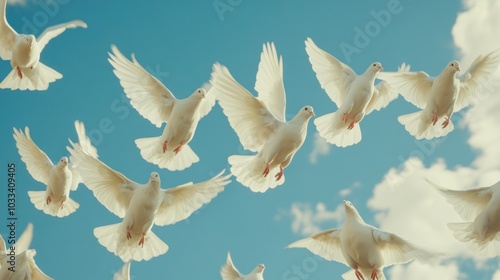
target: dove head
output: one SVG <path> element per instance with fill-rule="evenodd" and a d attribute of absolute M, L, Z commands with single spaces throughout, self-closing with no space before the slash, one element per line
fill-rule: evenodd
<path fill-rule="evenodd" d="M 150 178 L 151 182 L 155 182 L 160 183 L 160 178 L 158 173 L 156 172 L 152 172 L 150 176 Z"/>
<path fill-rule="evenodd" d="M 374 62 L 368 67 L 367 71 L 373 72 L 377 73 L 376 72 L 383 70 L 383 68 L 380 62 Z"/>
<path fill-rule="evenodd" d="M 454 73 L 460 71 L 460 65 L 458 61 L 454 60 L 450 62 L 449 61 L 447 68 L 448 69 L 454 72 Z"/>
<path fill-rule="evenodd" d="M 62 157 L 58 163 L 57 166 L 64 167 L 68 165 L 68 158 L 66 157 Z"/>
<path fill-rule="evenodd" d="M 262 273 L 264 271 L 265 267 L 265 265 L 263 264 L 259 264 L 254 270 L 255 273 Z"/>
<path fill-rule="evenodd" d="M 21 40 L 21 44 L 30 48 L 32 48 L 34 43 L 36 40 L 35 36 L 30 34 L 31 35 L 23 35 Z"/>
<path fill-rule="evenodd" d="M 345 200 L 343 201 L 344 203 L 346 215 L 346 219 L 349 217 L 353 217 L 357 219 L 358 220 L 362 221 L 362 219 L 359 213 L 352 203 L 349 201 Z"/>
<path fill-rule="evenodd" d="M 206 90 L 203 88 L 198 88 L 193 94 L 193 96 L 197 99 L 201 100 L 201 99 L 205 98 Z"/>
<path fill-rule="evenodd" d="M 305 106 L 300 110 L 299 114 L 303 115 L 307 118 L 311 118 L 309 117 L 315 116 L 315 114 L 313 108 L 310 106 Z"/>

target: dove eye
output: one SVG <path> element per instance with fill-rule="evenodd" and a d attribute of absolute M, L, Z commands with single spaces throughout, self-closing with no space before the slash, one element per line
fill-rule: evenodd
<path fill-rule="evenodd" d="M 451 66 L 454 66 L 454 63 L 451 63 Z"/>
<path fill-rule="evenodd" d="M 373 64 L 373 66 L 376 66 L 376 64 Z"/>
<path fill-rule="evenodd" d="M 305 110 L 307 111 L 308 109 L 306 106 Z"/>

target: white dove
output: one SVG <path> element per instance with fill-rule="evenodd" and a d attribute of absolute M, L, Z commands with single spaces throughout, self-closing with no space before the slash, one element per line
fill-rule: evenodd
<path fill-rule="evenodd" d="M 358 124 L 365 116 L 375 110 L 380 110 L 385 107 L 398 96 L 397 91 L 391 88 L 388 83 L 382 82 L 374 86 L 374 82 L 379 71 L 383 69 L 381 64 L 377 62 L 372 63 L 362 75 L 358 76 L 350 67 L 316 46 L 312 39 L 308 38 L 305 42 L 306 47 L 306 51 L 313 69 L 321 86 L 339 109 L 335 112 L 318 117 L 314 121 L 320 136 L 324 138 L 330 143 L 340 147 L 344 147 L 356 144 L 361 141 L 361 130 Z"/>
<path fill-rule="evenodd" d="M 493 186 L 461 191 L 446 189 L 426 180 L 440 192 L 466 222 L 456 223 L 448 223 L 448 226 L 457 240 L 465 242 L 470 249 L 488 257 L 495 257 L 500 255 L 500 182 L 496 182 Z"/>
<path fill-rule="evenodd" d="M 129 280 L 130 278 L 130 262 L 126 262 L 120 270 L 114 274 L 113 280 Z"/>
<path fill-rule="evenodd" d="M 403 73 L 398 72 L 392 73 L 387 72 L 379 74 L 379 78 L 389 82 L 390 85 L 398 90 L 404 98 L 422 110 L 420 111 L 398 117 L 398 121 L 403 124 L 408 132 L 417 139 L 430 139 L 437 137 L 445 136 L 455 128 L 451 120 L 453 113 L 459 111 L 470 104 L 473 100 L 481 91 L 497 68 L 500 61 L 500 49 L 485 56 L 480 55 L 474 61 L 466 73 L 457 78 L 456 73 L 461 70 L 459 62 L 455 60 L 451 61 L 447 65 L 437 77 L 431 77 L 426 73 L 422 71 L 418 72 L 409 72 L 409 65 L 407 72 Z"/>
<path fill-rule="evenodd" d="M 232 155 L 227 159 L 231 165 L 231 171 L 236 177 L 238 181 L 255 192 L 264 192 L 270 188 L 283 184 L 285 180 L 284 170 L 290 163 L 294 155 L 304 142 L 307 134 L 308 121 L 314 114 L 313 108 L 309 106 L 302 107 L 292 120 L 286 122 L 285 115 L 285 92 L 283 84 L 283 69 L 282 60 L 278 58 L 274 44 L 264 44 L 256 80 L 255 88 L 259 95 L 255 97 L 236 81 L 231 75 L 227 68 L 219 64 L 214 64 L 211 83 L 221 106 L 228 119 L 230 124 L 237 134 L 244 148 L 257 153 L 256 155 Z M 268 176 L 269 172 L 274 176 Z"/>
<path fill-rule="evenodd" d="M 71 191 L 75 191 L 82 180 L 80 176 L 73 165 L 69 165 L 67 156 L 62 157 L 55 166 L 47 155 L 35 144 L 30 135 L 29 129 L 27 126 L 24 133 L 14 127 L 14 137 L 18 151 L 22 160 L 26 165 L 28 171 L 33 178 L 47 186 L 45 191 L 28 191 L 29 198 L 36 208 L 51 216 L 56 216 L 61 218 L 69 215 L 74 212 L 79 208 L 79 204 L 69 197 Z M 90 140 L 86 135 L 83 123 L 75 120 L 75 127 L 80 144 L 86 152 L 92 154 L 92 156 L 97 157 L 97 151 L 91 144 Z"/>
<path fill-rule="evenodd" d="M 312 236 L 295 242 L 289 245 L 288 248 L 305 248 L 313 253 L 331 261 L 342 263 L 354 269 L 342 275 L 343 279 L 348 280 L 376 279 L 380 280 L 385 279 L 383 272 L 384 267 L 396 264 L 406 263 L 414 259 L 425 259 L 430 257 L 430 254 L 418 248 L 394 234 L 385 232 L 365 223 L 352 203 L 344 200 L 346 216 L 344 224 L 342 228 L 323 231 Z"/>
<path fill-rule="evenodd" d="M 264 280 L 263 275 L 263 271 L 264 273 L 265 266 L 262 264 L 257 265 L 248 275 L 244 275 L 240 273 L 236 267 L 234 265 L 229 252 L 228 253 L 226 263 L 221 268 L 220 275 L 221 273 L 222 280 Z"/>
<path fill-rule="evenodd" d="M 5 280 L 54 280 L 39 269 L 40 268 L 36 265 L 34 258 L 36 254 L 36 250 L 32 249 L 29 249 L 33 236 L 33 226 L 30 222 L 24 231 L 14 244 L 7 248 L 4 240 L 0 235 L 0 279 Z M 15 254 L 15 260 L 11 264 L 11 254 Z"/>
<path fill-rule="evenodd" d="M 167 123 L 161 136 L 137 139 L 135 142 L 145 160 L 172 171 L 184 169 L 199 161 L 198 157 L 187 144 L 192 140 L 199 121 L 203 117 L 208 114 L 215 103 L 215 98 L 208 92 L 209 84 L 197 89 L 187 98 L 179 100 L 157 79 L 145 70 L 138 62 L 132 53 L 132 62 L 124 57 L 114 45 L 111 46 L 113 53 L 108 60 L 114 68 L 114 73 L 118 78 L 127 96 L 131 101 L 131 105 L 144 117 L 159 128 L 163 122 Z"/>
<path fill-rule="evenodd" d="M 211 200 L 220 193 L 229 182 L 230 175 L 223 176 L 224 170 L 211 179 L 197 184 L 189 183 L 170 189 L 162 190 L 158 172 L 152 172 L 149 181 L 144 185 L 133 182 L 120 173 L 113 170 L 97 159 L 87 154 L 77 147 L 73 149 L 67 147 L 75 160 L 76 166 L 88 188 L 93 191 L 95 197 L 111 212 L 124 220 L 120 223 L 94 228 L 94 234 L 102 245 L 126 262 L 133 260 L 137 261 L 148 260 L 167 252 L 168 246 L 151 231 L 153 224 L 160 226 L 173 224 L 189 217 L 192 213 Z"/>
<path fill-rule="evenodd" d="M 44 48 L 50 40 L 56 37 L 69 28 L 74 28 L 78 27 L 87 28 L 86 22 L 76 20 L 46 28 L 42 34 L 37 38 L 33 35 L 19 34 L 10 26 L 6 19 L 6 4 L 7 0 L 0 0 L 0 57 L 4 60 L 9 60 L 13 69 L 0 84 L 0 88 L 4 89 L 8 88 L 12 90 L 18 89 L 23 90 L 47 90 L 50 83 L 62 78 L 61 74 L 45 65 L 40 62 L 40 55 Z"/>

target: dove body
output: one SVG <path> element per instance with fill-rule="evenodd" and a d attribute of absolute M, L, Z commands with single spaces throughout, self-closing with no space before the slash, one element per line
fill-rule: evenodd
<path fill-rule="evenodd" d="M 72 186 L 72 173 L 68 167 L 68 157 L 62 157 L 58 164 L 51 169 L 49 175 L 47 187 L 46 191 L 47 203 L 49 205 L 50 201 L 62 207 L 67 200 L 68 200 L 70 191 Z"/>
<path fill-rule="evenodd" d="M 36 39 L 33 35 L 27 35 L 21 34 L 16 38 L 12 52 L 11 65 L 13 69 L 18 67 L 25 68 L 31 68 L 31 69 L 36 67 L 38 63 L 40 58 L 40 54 Z"/>

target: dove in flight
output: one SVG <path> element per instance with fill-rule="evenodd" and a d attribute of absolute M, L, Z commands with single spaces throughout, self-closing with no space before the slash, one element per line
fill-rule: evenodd
<path fill-rule="evenodd" d="M 344 225 L 340 228 L 331 229 L 320 232 L 310 237 L 295 242 L 289 245 L 288 248 L 305 248 L 317 255 L 331 261 L 335 261 L 347 265 L 353 269 L 342 275 L 343 279 L 348 280 L 362 280 L 366 279 L 377 280 L 386 279 L 383 273 L 384 267 L 396 264 L 406 263 L 414 259 L 427 259 L 431 257 L 430 253 L 418 248 L 396 235 L 391 233 L 385 232 L 365 223 L 352 203 L 344 200 L 345 211 L 346 215 Z"/>
<path fill-rule="evenodd" d="M 31 34 L 18 34 L 8 23 L 6 17 L 6 4 L 7 0 L 0 0 L 0 57 L 4 60 L 10 60 L 12 70 L 0 84 L 0 88 L 14 90 L 18 89 L 23 90 L 47 90 L 50 83 L 62 78 L 61 74 L 40 62 L 40 54 L 51 39 L 55 38 L 67 29 L 79 27 L 86 28 L 86 23 L 80 20 L 75 20 L 46 28 L 42 34 L 37 38 Z"/>
<path fill-rule="evenodd" d="M 151 173 L 149 180 L 146 184 L 139 184 L 130 180 L 120 173 L 112 169 L 99 160 L 89 155 L 76 146 L 68 149 L 73 157 L 77 169 L 81 175 L 85 184 L 93 193 L 97 200 L 101 203 L 111 212 L 123 219 L 120 223 L 98 227 L 94 229 L 94 233 L 100 244 L 119 257 L 125 262 L 132 260 L 138 261 L 147 260 L 167 252 L 168 246 L 158 237 L 151 230 L 154 224 L 161 226 L 174 224 L 187 218 L 194 212 L 217 196 L 230 181 L 230 175 L 223 175 L 224 170 L 210 180 L 195 184 L 189 183 L 171 189 L 161 189 L 160 175 L 156 172 Z"/>
<path fill-rule="evenodd" d="M 340 147 L 344 147 L 356 144 L 360 142 L 362 137 L 359 122 L 368 114 L 376 110 L 380 110 L 385 107 L 392 101 L 398 97 L 398 93 L 385 82 L 380 82 L 375 87 L 374 83 L 378 73 L 383 69 L 382 65 L 378 62 L 371 63 L 364 73 L 358 76 L 349 66 L 339 61 L 338 59 L 316 46 L 312 39 L 309 38 L 305 41 L 306 49 L 312 67 L 321 86 L 326 92 L 330 98 L 337 106 L 337 111 L 318 117 L 314 121 L 320 136 L 330 143 Z"/>
<path fill-rule="evenodd" d="M 278 58 L 274 44 L 264 44 L 258 69 L 255 88 L 259 95 L 255 97 L 234 79 L 226 67 L 216 63 L 213 67 L 211 84 L 224 113 L 228 118 L 230 124 L 238 136 L 242 145 L 245 149 L 258 153 L 254 155 L 233 155 L 228 158 L 232 172 L 240 183 L 248 187 L 255 192 L 264 192 L 285 182 L 284 170 L 291 162 L 294 155 L 305 141 L 309 119 L 315 114 L 311 106 L 302 107 L 291 121 L 286 122 L 285 115 L 286 97 L 283 82 L 283 67 L 282 60 Z"/>
<path fill-rule="evenodd" d="M 500 63 L 500 49 L 485 55 L 481 55 L 476 58 L 469 68 L 464 74 L 457 77 L 457 72 L 461 71 L 460 64 L 457 60 L 450 61 L 437 77 L 431 77 L 425 72 L 410 72 L 407 65 L 408 71 L 404 72 L 387 72 L 379 74 L 379 78 L 388 82 L 393 88 L 397 89 L 406 100 L 422 110 L 409 114 L 403 115 L 398 117 L 398 121 L 403 124 L 408 132 L 417 139 L 430 139 L 445 136 L 455 128 L 451 120 L 453 113 L 461 110 L 470 104 L 479 93 L 483 90 Z"/>
<path fill-rule="evenodd" d="M 236 267 L 234 265 L 230 254 L 229 251 L 227 257 L 226 262 L 227 263 L 223 265 L 220 272 L 222 279 L 223 280 L 264 280 L 263 275 L 263 271 L 264 273 L 265 266 L 262 264 L 257 265 L 248 275 L 244 275 L 240 273 Z"/>
<path fill-rule="evenodd" d="M 126 262 L 120 270 L 114 274 L 113 280 L 129 280 L 130 278 L 130 262 Z"/>
<path fill-rule="evenodd" d="M 466 222 L 448 223 L 448 226 L 457 240 L 465 242 L 470 249 L 488 257 L 497 257 L 500 253 L 500 181 L 491 186 L 468 190 L 455 190 L 447 189 L 437 185 L 430 181 L 426 180 L 440 192 Z"/>
<path fill-rule="evenodd" d="M 34 258 L 36 255 L 36 249 L 29 249 L 33 236 L 33 226 L 30 222 L 24 231 L 14 244 L 7 248 L 4 239 L 0 235 L 0 279 L 5 280 L 23 280 L 27 279 L 34 280 L 54 280 L 39 269 L 40 268 L 36 265 Z M 11 259 L 10 254 L 15 254 L 15 258 L 14 263 L 10 263 Z"/>
<path fill-rule="evenodd" d="M 38 210 L 42 210 L 46 214 L 62 218 L 71 214 L 79 208 L 79 204 L 70 198 L 70 191 L 75 191 L 82 180 L 72 161 L 69 162 L 67 157 L 63 156 L 55 166 L 48 156 L 35 144 L 30 135 L 30 129 L 26 127 L 24 133 L 20 130 L 14 128 L 14 137 L 21 159 L 26 165 L 28 171 L 34 179 L 46 185 L 46 191 L 28 191 L 30 200 Z M 92 145 L 90 139 L 86 136 L 85 131 L 84 124 L 75 120 L 75 127 L 77 134 L 79 143 L 85 151 L 95 157 L 97 157 L 97 151 Z"/>
<path fill-rule="evenodd" d="M 172 92 L 140 65 L 132 53 L 132 62 L 121 54 L 114 44 L 108 60 L 114 68 L 114 74 L 118 77 L 126 95 L 130 100 L 133 107 L 144 117 L 159 128 L 165 122 L 167 123 L 160 137 L 141 138 L 134 141 L 140 150 L 141 156 L 147 161 L 172 171 L 184 169 L 199 161 L 198 157 L 187 144 L 193 139 L 199 120 L 210 112 L 215 103 L 215 99 L 209 91 L 210 85 L 206 84 L 202 87 L 197 89 L 188 97 L 184 99 L 176 99 Z"/>

